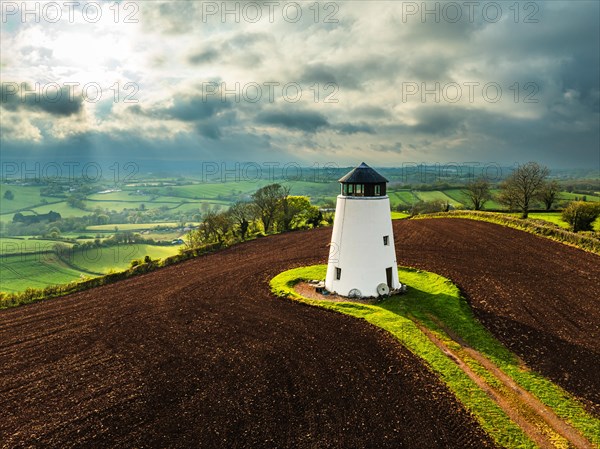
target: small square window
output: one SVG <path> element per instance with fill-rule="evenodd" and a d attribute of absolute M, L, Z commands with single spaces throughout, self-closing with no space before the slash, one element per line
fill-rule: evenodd
<path fill-rule="evenodd" d="M 341 278 L 341 268 L 336 267 L 336 280 L 340 280 Z"/>
<path fill-rule="evenodd" d="M 389 246 L 389 236 L 385 235 L 387 236 L 383 236 L 383 242 L 384 246 Z"/>

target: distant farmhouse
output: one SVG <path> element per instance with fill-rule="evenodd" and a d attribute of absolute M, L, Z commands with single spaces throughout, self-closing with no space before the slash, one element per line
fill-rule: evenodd
<path fill-rule="evenodd" d="M 24 215 L 20 212 L 15 214 L 13 218 L 13 223 L 20 222 L 27 224 L 30 224 L 44 222 L 56 222 L 62 218 L 59 212 L 51 211 L 45 214 L 40 214 Z"/>

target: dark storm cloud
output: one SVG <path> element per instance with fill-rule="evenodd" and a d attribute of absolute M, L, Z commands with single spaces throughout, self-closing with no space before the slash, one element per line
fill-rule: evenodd
<path fill-rule="evenodd" d="M 232 107 L 230 102 L 224 101 L 214 96 L 206 96 L 199 95 L 191 97 L 177 96 L 175 97 L 173 106 L 167 109 L 163 109 L 163 113 L 172 118 L 184 121 L 196 121 L 212 117 Z"/>
<path fill-rule="evenodd" d="M 189 95 L 181 94 L 177 94 L 173 99 L 173 104 L 166 107 L 162 106 L 158 106 L 145 109 L 139 105 L 133 105 L 128 108 L 129 113 L 150 118 L 161 120 L 175 120 L 193 124 L 198 133 L 210 139 L 219 139 L 222 135 L 222 128 L 236 124 L 237 118 L 237 113 L 231 102 L 222 100 L 219 96 L 211 96 L 193 93 Z"/>
<path fill-rule="evenodd" d="M 414 132 L 431 135 L 444 136 L 448 136 L 453 135 L 465 130 L 464 122 L 466 117 L 470 113 L 458 107 L 436 107 L 434 108 L 423 108 L 415 114 L 418 121 L 417 125 L 410 127 Z"/>
<path fill-rule="evenodd" d="M 81 112 L 83 105 L 82 97 L 73 93 L 66 85 L 62 87 L 55 83 L 52 85 L 47 85 L 37 84 L 33 86 L 28 83 L 5 82 L 0 85 L 0 106 L 5 109 L 11 111 L 23 110 L 44 112 L 56 116 L 70 116 Z"/>
<path fill-rule="evenodd" d="M 129 112 L 135 114 L 153 118 L 178 120 L 186 122 L 196 122 L 211 118 L 227 110 L 231 110 L 231 103 L 212 96 L 193 95 L 189 97 L 181 95 L 176 95 L 173 100 L 173 104 L 167 107 L 159 106 L 144 108 L 139 105 L 133 105 L 128 108 Z"/>
<path fill-rule="evenodd" d="M 372 105 L 374 106 L 363 106 L 354 108 L 350 111 L 353 116 L 371 120 L 389 118 L 391 115 L 391 111 L 378 106 Z"/>
<path fill-rule="evenodd" d="M 600 117 L 597 113 L 587 118 L 588 125 L 580 125 L 575 121 L 550 112 L 543 120 L 526 120 L 489 113 L 473 113 L 464 119 L 468 124 L 470 135 L 483 137 L 488 142 L 494 142 L 494 146 L 487 150 L 489 160 L 497 159 L 504 161 L 523 161 L 524 155 L 529 159 L 540 161 L 553 167 L 577 167 L 577 161 L 589 161 L 598 167 L 600 155 L 600 140 L 598 132 L 598 121 Z M 491 128 L 488 123 L 495 123 Z"/>
<path fill-rule="evenodd" d="M 338 86 L 353 89 L 358 89 L 360 84 L 354 75 L 352 70 L 345 66 L 339 67 L 335 67 L 321 64 L 307 66 L 300 76 L 300 81 L 307 84 L 319 83 L 324 85 L 330 83 L 332 83 Z"/>
<path fill-rule="evenodd" d="M 121 169 L 127 162 L 136 165 L 139 173 L 158 170 L 173 169 L 189 172 L 196 170 L 200 173 L 203 162 L 208 162 L 265 161 L 290 161 L 294 158 L 286 157 L 285 151 L 277 151 L 272 148 L 269 136 L 246 133 L 228 133 L 217 140 L 208 138 L 199 133 L 180 134 L 174 137 L 152 138 L 127 132 L 87 132 L 60 139 L 47 138 L 43 143 L 20 142 L 16 141 L 2 142 L 2 162 L 8 164 L 17 163 L 21 168 L 21 162 L 25 162 L 25 166 L 31 169 L 38 163 L 42 169 L 47 164 L 60 164 L 66 175 L 70 163 L 77 162 L 73 172 L 78 176 L 85 163 L 98 164 L 101 168 L 105 179 L 114 180 L 115 173 L 113 163 L 118 162 Z M 90 170 L 90 176 L 96 176 L 95 170 Z M 274 159 L 274 153 L 279 157 Z"/>
<path fill-rule="evenodd" d="M 196 65 L 200 65 L 213 62 L 217 59 L 219 54 L 216 50 L 208 49 L 192 55 L 188 57 L 188 61 L 192 64 Z"/>
<path fill-rule="evenodd" d="M 400 153 L 402 150 L 402 143 L 400 142 L 394 142 L 396 143 L 388 144 L 372 144 L 371 143 L 370 148 L 376 151 L 381 152 Z"/>
<path fill-rule="evenodd" d="M 538 23 L 524 23 L 524 3 L 519 3 L 520 21 L 513 20 L 513 3 L 501 3 L 504 18 L 496 24 L 484 21 L 480 7 L 472 24 L 465 17 L 457 23 L 417 15 L 402 21 L 402 2 L 374 3 L 341 4 L 338 24 L 314 23 L 306 5 L 301 23 L 286 23 L 279 15 L 274 24 L 224 23 L 218 14 L 206 23 L 201 20 L 202 2 L 147 2 L 140 6 L 142 34 L 133 38 L 151 42 L 151 51 L 139 50 L 139 57 L 120 60 L 126 79 L 147 79 L 142 102 L 127 109 L 100 102 L 90 109 L 89 129 L 123 129 L 115 134 L 108 132 L 91 133 L 76 144 L 68 138 L 62 141 L 52 137 L 54 118 L 72 115 L 75 126 L 62 136 L 81 130 L 78 121 L 82 103 L 62 104 L 17 97 L 3 99 L 0 105 L 10 119 L 3 118 L 3 152 L 12 136 L 26 135 L 41 142 L 19 147 L 19 152 L 72 152 L 78 147 L 111 154 L 116 151 L 142 158 L 163 150 L 178 157 L 199 157 L 257 159 L 265 155 L 265 147 L 299 160 L 309 157 L 325 159 L 335 155 L 343 159 L 350 148 L 380 152 L 382 162 L 417 156 L 435 159 L 495 161 L 505 163 L 534 160 L 557 166 L 580 166 L 598 162 L 600 103 L 599 1 L 589 2 L 534 2 L 539 8 Z M 301 83 L 303 90 L 318 82 L 322 100 L 329 92 L 323 86 L 332 82 L 339 88 L 337 104 L 311 104 L 302 109 L 299 104 L 266 104 L 265 90 L 261 102 L 221 101 L 220 95 L 204 98 L 199 91 L 191 87 L 208 72 L 215 83 L 251 80 Z M 480 88 L 474 102 L 422 101 L 420 94 L 401 102 L 402 82 L 426 83 L 431 88 L 435 83 L 498 82 L 503 88 L 502 101 L 495 105 L 482 101 Z M 21 53 L 2 55 L 24 74 L 30 64 L 34 75 L 63 79 L 64 74 L 88 70 L 61 58 L 62 51 L 38 52 L 27 41 Z M 535 105 L 523 103 L 525 82 L 533 82 L 538 88 Z M 510 87 L 519 82 L 521 99 L 513 103 Z M 159 139 L 140 137 L 142 130 Z M 39 75 L 47 67 L 51 69 L 49 75 Z M 256 128 L 271 135 L 256 135 Z M 160 61 L 162 65 L 152 66 L 150 61 Z M 6 132 L 9 123 L 15 132 Z"/>
<path fill-rule="evenodd" d="M 375 134 L 375 130 L 374 127 L 365 123 L 356 124 L 348 123 L 341 123 L 343 124 L 338 124 L 334 126 L 338 133 L 341 134 L 348 135 L 360 133 Z"/>
<path fill-rule="evenodd" d="M 192 65 L 214 64 L 218 62 L 240 66 L 250 67 L 254 67 L 262 60 L 262 54 L 258 47 L 262 43 L 271 41 L 273 38 L 264 33 L 252 33 L 245 32 L 233 34 L 229 37 L 224 38 L 220 36 L 216 38 L 206 40 L 201 48 L 194 50 L 187 58 L 187 62 Z"/>
<path fill-rule="evenodd" d="M 329 127 L 329 123 L 326 117 L 322 114 L 317 112 L 297 110 L 293 111 L 287 110 L 281 110 L 277 111 L 266 111 L 259 114 L 256 119 L 259 124 L 271 125 L 291 130 L 297 130 L 311 133 L 315 133 L 324 128 Z"/>

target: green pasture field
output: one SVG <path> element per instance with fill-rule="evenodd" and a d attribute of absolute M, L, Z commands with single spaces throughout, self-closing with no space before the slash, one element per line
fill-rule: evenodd
<path fill-rule="evenodd" d="M 98 193 L 87 196 L 88 200 L 101 201 L 114 201 L 137 202 L 145 202 L 152 201 L 155 195 L 150 195 L 144 194 L 142 195 L 136 194 L 134 189 L 134 191 L 122 191 L 106 193 Z"/>
<path fill-rule="evenodd" d="M 49 285 L 63 284 L 86 277 L 105 274 L 111 271 L 119 271 L 129 268 L 131 260 L 142 259 L 147 255 L 154 259 L 162 259 L 177 254 L 182 245 L 162 246 L 143 244 L 123 244 L 123 245 L 65 251 L 59 258 L 54 252 L 36 253 L 25 251 L 14 252 L 0 258 L 0 267 L 2 272 L 0 276 L 0 291 L 11 292 L 19 292 L 29 288 L 43 288 Z"/>
<path fill-rule="evenodd" d="M 135 259 L 142 259 L 147 255 L 154 259 L 162 259 L 177 254 L 181 245 L 165 246 L 160 246 L 144 244 L 125 244 L 108 247 L 92 248 L 82 250 L 74 251 L 69 259 L 74 266 L 83 270 L 100 274 L 105 274 L 112 270 L 119 271 L 126 269 L 130 266 L 130 262 Z"/>
<path fill-rule="evenodd" d="M 179 227 L 181 223 L 175 222 L 157 222 L 153 223 L 129 223 L 117 224 L 95 225 L 90 226 L 86 227 L 86 231 L 114 231 L 116 226 L 119 231 L 131 231 L 152 230 L 158 228 L 170 228 Z M 186 223 L 186 225 L 190 225 L 194 226 L 199 223 Z"/>
<path fill-rule="evenodd" d="M 394 219 L 404 219 L 409 217 L 410 215 L 405 213 L 392 211 L 391 214 L 391 218 Z"/>
<path fill-rule="evenodd" d="M 528 214 L 528 217 L 532 219 L 543 220 L 557 225 L 565 229 L 569 229 L 570 227 L 568 223 L 562 220 L 561 212 L 533 212 Z M 596 231 L 600 231 L 600 219 L 596 219 L 593 224 L 593 229 Z M 511 215 L 519 217 L 521 214 L 511 214 Z"/>
<path fill-rule="evenodd" d="M 388 191 L 387 193 L 390 199 L 390 203 L 393 208 L 397 207 L 399 205 L 405 206 L 408 210 L 414 203 L 418 201 L 418 198 L 409 190 L 398 190 L 396 191 Z"/>
<path fill-rule="evenodd" d="M 41 204 L 44 199 L 45 199 L 49 202 L 60 200 L 59 199 L 48 197 L 42 197 L 40 194 L 40 186 L 23 186 L 7 184 L 0 184 L 0 214 L 13 213 L 21 209 Z M 9 200 L 4 198 L 4 193 L 8 190 L 12 191 L 14 195 L 14 200 Z"/>
<path fill-rule="evenodd" d="M 0 237 L 0 256 L 12 254 L 30 253 L 52 251 L 55 245 L 59 244 L 71 247 L 72 243 L 49 239 L 18 238 L 10 237 Z"/>
<path fill-rule="evenodd" d="M 70 266 L 61 261 L 55 253 L 34 253 L 32 254 L 17 254 L 0 258 L 0 291 L 11 293 L 23 291 L 27 288 L 44 288 L 49 285 L 65 284 L 75 280 L 79 280 L 82 276 L 89 275 Z"/>
<path fill-rule="evenodd" d="M 415 194 L 420 200 L 425 201 L 440 201 L 447 202 L 455 207 L 460 204 L 451 197 L 447 195 L 442 191 L 437 190 L 435 191 L 423 191 L 415 192 Z"/>
<path fill-rule="evenodd" d="M 245 181 L 237 182 L 231 181 L 227 182 L 203 183 L 166 187 L 152 187 L 142 188 L 146 192 L 151 192 L 161 196 L 173 197 L 191 199 L 215 199 L 219 196 L 226 196 L 242 194 L 249 194 L 253 193 L 259 188 L 269 184 L 269 182 L 259 180 L 256 182 Z"/>
<path fill-rule="evenodd" d="M 587 201 L 592 201 L 596 202 L 600 201 L 600 196 L 596 195 L 582 194 L 578 193 L 574 193 L 564 192 L 564 191 L 559 193 L 559 200 L 565 200 L 569 201 L 574 200 L 578 197 L 578 200 L 582 200 L 582 197 L 585 196 Z"/>
<path fill-rule="evenodd" d="M 21 212 L 25 215 L 30 214 L 34 212 L 38 214 L 45 214 L 51 211 L 56 212 L 60 214 L 62 218 L 73 217 L 79 217 L 90 214 L 90 212 L 76 208 L 74 208 L 67 204 L 66 201 L 63 201 L 58 203 L 48 204 L 35 207 L 30 207 L 25 211 Z M 9 217 L 2 216 L 2 219 L 6 220 L 8 218 L 12 219 L 13 215 L 11 213 Z"/>
<path fill-rule="evenodd" d="M 528 218 L 546 221 L 557 225 L 565 229 L 569 229 L 569 224 L 563 221 L 561 217 L 561 212 L 548 212 L 542 213 L 534 212 L 528 214 Z M 510 214 L 516 217 L 520 217 L 520 214 Z"/>

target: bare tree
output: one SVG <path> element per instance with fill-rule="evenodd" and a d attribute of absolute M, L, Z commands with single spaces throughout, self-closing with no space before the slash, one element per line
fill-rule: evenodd
<path fill-rule="evenodd" d="M 263 224 L 264 231 L 268 233 L 282 204 L 283 199 L 287 197 L 289 193 L 289 187 L 282 186 L 279 184 L 270 184 L 256 191 L 252 196 L 255 204 L 259 211 L 259 217 Z"/>
<path fill-rule="evenodd" d="M 554 180 L 549 182 L 544 182 L 540 189 L 538 193 L 537 199 L 544 203 L 545 207 L 547 211 L 551 209 L 553 204 L 557 199 L 558 195 L 560 191 L 560 187 L 557 181 Z"/>
<path fill-rule="evenodd" d="M 490 190 L 490 184 L 485 178 L 479 178 L 475 180 L 468 183 L 465 188 L 461 191 L 467 198 L 474 210 L 480 210 L 484 208 L 485 203 L 491 199 L 492 197 Z"/>
<path fill-rule="evenodd" d="M 501 190 L 499 198 L 499 202 L 507 206 L 512 210 L 520 210 L 522 218 L 527 218 L 533 200 L 535 199 L 549 174 L 549 169 L 535 162 L 528 162 L 514 171 L 500 186 Z"/>

